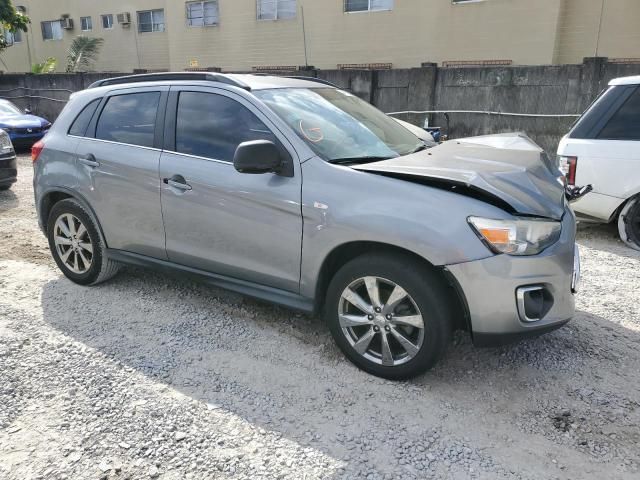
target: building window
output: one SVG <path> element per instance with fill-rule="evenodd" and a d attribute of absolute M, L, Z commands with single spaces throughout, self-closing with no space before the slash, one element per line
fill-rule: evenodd
<path fill-rule="evenodd" d="M 218 24 L 219 20 L 218 0 L 212 0 L 208 1 L 194 1 L 186 3 L 186 7 L 187 25 L 194 27 L 213 26 Z"/>
<path fill-rule="evenodd" d="M 105 15 L 101 15 L 102 25 L 103 29 L 112 29 L 113 27 L 113 15 L 111 14 L 103 14 Z"/>
<path fill-rule="evenodd" d="M 91 31 L 92 29 L 92 17 L 88 16 L 84 17 L 80 17 L 81 26 L 81 30 L 84 31 Z"/>
<path fill-rule="evenodd" d="M 378 11 L 384 11 L 393 10 L 394 4 L 394 0 L 345 0 L 344 5 L 344 12 L 355 12 Z"/>
<path fill-rule="evenodd" d="M 296 13 L 297 9 L 296 0 L 257 0 L 257 18 L 260 20 L 292 19 L 296 17 Z"/>
<path fill-rule="evenodd" d="M 5 42 L 7 45 L 11 45 L 22 42 L 22 31 L 18 30 L 14 32 L 8 31 L 10 30 L 5 30 L 4 32 Z"/>
<path fill-rule="evenodd" d="M 141 11 L 137 12 L 138 20 L 138 30 L 140 33 L 157 32 L 161 32 L 165 31 L 164 14 L 164 9 L 157 9 L 155 10 Z"/>
<path fill-rule="evenodd" d="M 62 26 L 60 20 L 55 20 L 53 21 L 45 21 L 41 22 L 43 40 L 61 40 L 63 37 L 63 31 Z"/>

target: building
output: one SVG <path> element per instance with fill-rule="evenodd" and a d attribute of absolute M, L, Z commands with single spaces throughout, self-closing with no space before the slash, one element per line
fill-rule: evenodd
<path fill-rule="evenodd" d="M 95 67 L 96 71 L 173 70 L 219 68 L 226 72 L 310 65 L 324 69 L 364 67 L 400 68 L 420 66 L 423 62 L 528 65 L 580 63 L 584 57 L 603 56 L 633 63 L 640 55 L 640 0 L 218 0 L 45 0 L 13 0 L 31 17 L 32 25 L 29 32 L 16 35 L 14 44 L 0 55 L 0 69 L 11 72 L 29 71 L 31 64 L 53 57 L 58 58 L 58 70 L 64 71 L 66 52 L 73 38 L 79 34 L 104 38 L 101 55 Z"/>

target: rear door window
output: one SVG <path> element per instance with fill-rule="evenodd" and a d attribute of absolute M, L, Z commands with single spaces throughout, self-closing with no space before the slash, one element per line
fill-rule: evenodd
<path fill-rule="evenodd" d="M 629 140 L 636 141 L 640 140 L 640 88 L 637 88 L 634 92 L 611 118 L 598 135 L 598 139 L 619 140 Z"/>
<path fill-rule="evenodd" d="M 178 103 L 176 125 L 176 152 L 224 161 L 232 162 L 237 146 L 241 143 L 246 141 L 263 139 L 278 143 L 276 137 L 262 121 L 247 108 L 238 102 L 225 96 L 211 93 L 186 91 L 180 93 Z"/>
<path fill-rule="evenodd" d="M 104 107 L 97 124 L 95 137 L 99 139 L 153 148 L 156 119 L 160 97 L 160 92 L 142 92 L 111 96 Z"/>
<path fill-rule="evenodd" d="M 68 133 L 75 136 L 85 136 L 89 123 L 99 104 L 101 97 L 92 101 L 83 108 L 74 121 L 71 126 Z"/>

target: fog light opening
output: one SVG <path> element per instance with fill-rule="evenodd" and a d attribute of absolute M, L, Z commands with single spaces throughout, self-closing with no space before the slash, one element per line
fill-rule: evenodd
<path fill-rule="evenodd" d="M 542 286 L 531 286 L 527 287 L 521 287 L 517 289 L 516 294 L 518 313 L 520 318 L 523 322 L 530 323 L 540 321 L 549 311 L 553 304 L 553 297 L 546 287 Z"/>

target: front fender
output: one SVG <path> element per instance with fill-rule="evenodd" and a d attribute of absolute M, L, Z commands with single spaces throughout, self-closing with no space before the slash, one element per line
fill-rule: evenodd
<path fill-rule="evenodd" d="M 478 238 L 466 222 L 469 215 L 493 218 L 511 218 L 510 214 L 494 206 L 473 198 L 432 187 L 330 164 L 315 158 L 303 164 L 303 178 L 302 211 L 304 225 L 301 270 L 301 295 L 313 297 L 322 265 L 331 252 L 342 245 L 357 242 L 372 242 L 390 245 L 416 254 L 435 266 L 448 265 L 482 259 L 493 255 Z"/>

